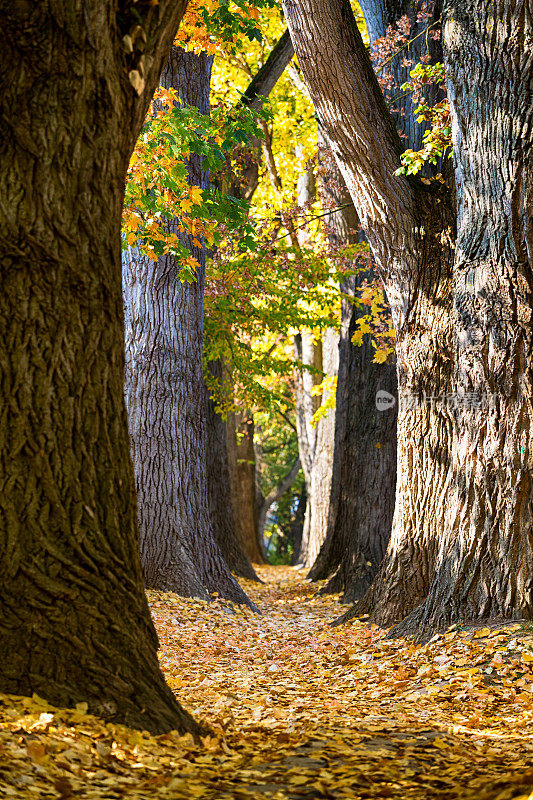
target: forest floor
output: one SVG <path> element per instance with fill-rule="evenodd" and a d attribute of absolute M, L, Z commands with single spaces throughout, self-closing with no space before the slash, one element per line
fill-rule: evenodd
<path fill-rule="evenodd" d="M 153 737 L 91 717 L 81 703 L 75 711 L 56 710 L 41 700 L 0 696 L 0 798 L 110 798 L 156 798 L 222 800 L 226 798 L 263 798 L 305 800 L 356 798 L 396 798 L 404 800 L 533 800 L 533 625 L 451 631 L 420 647 L 404 640 L 388 641 L 380 630 L 356 621 L 334 629 L 328 623 L 344 610 L 336 597 L 316 597 L 317 586 L 306 583 L 302 572 L 288 567 L 259 567 L 264 585 L 244 584 L 261 611 L 262 616 L 216 601 L 212 604 L 149 591 L 152 614 L 161 639 L 161 666 L 182 704 L 212 730 L 201 739 L 173 734 Z"/>

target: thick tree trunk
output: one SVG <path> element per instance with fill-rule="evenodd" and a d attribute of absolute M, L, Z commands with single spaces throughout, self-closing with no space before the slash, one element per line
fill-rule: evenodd
<path fill-rule="evenodd" d="M 244 411 L 228 415 L 227 428 L 228 456 L 235 518 L 240 528 L 243 543 L 249 558 L 253 564 L 264 564 L 266 561 L 260 541 L 260 532 L 258 526 L 258 516 L 254 440 L 254 428 L 253 417 Z"/>
<path fill-rule="evenodd" d="M 147 257 L 124 258 L 124 300 L 126 312 L 126 393 L 132 452 L 138 491 L 141 555 L 146 584 L 150 587 L 204 597 L 213 592 L 234 602 L 252 605 L 230 572 L 214 539 L 208 504 L 206 462 L 207 432 L 206 428 L 207 400 L 202 371 L 204 274 L 205 270 L 205 249 L 194 246 L 191 235 L 182 238 L 199 264 L 195 283 L 180 282 L 180 262 L 169 254 L 155 261 Z M 174 47 L 160 79 L 166 88 L 175 88 L 182 102 L 196 105 L 203 114 L 209 112 L 209 83 L 212 59 L 205 54 L 196 55 Z M 208 188 L 208 174 L 201 168 L 200 159 L 196 157 L 189 162 L 189 179 L 192 184 Z M 170 231 L 177 232 L 177 220 L 168 223 Z"/>
<path fill-rule="evenodd" d="M 155 731 L 199 729 L 179 706 L 162 678 L 156 655 L 157 639 L 144 595 L 139 558 L 134 479 L 130 457 L 123 391 L 123 321 L 121 295 L 120 226 L 127 164 L 166 53 L 186 4 L 162 1 L 156 10 L 142 5 L 135 21 L 128 14 L 128 4 L 89 0 L 77 5 L 60 1 L 50 4 L 5 4 L 2 16 L 4 40 L 1 59 L 4 88 L 1 113 L 0 244 L 3 283 L 0 298 L 0 331 L 2 374 L 0 445 L 1 496 L 0 549 L 1 570 L 0 629 L 3 651 L 0 663 L 0 688 L 2 692 L 42 696 L 54 704 L 70 706 L 86 700 L 90 711 L 111 720 Z M 135 23 L 143 26 L 153 67 L 145 73 L 145 87 L 138 96 L 128 78 L 141 53 L 124 54 L 121 39 Z"/>
<path fill-rule="evenodd" d="M 340 365 L 337 392 L 334 480 L 338 487 L 336 502 L 332 500 L 328 529 L 329 544 L 314 569 L 317 579 L 338 569 L 325 591 L 344 591 L 343 601 L 349 603 L 361 598 L 372 582 L 383 559 L 390 537 L 395 497 L 396 471 L 396 442 L 397 386 L 395 364 L 378 365 L 373 363 L 374 348 L 367 333 L 361 346 L 356 348 L 351 341 L 361 312 L 356 305 L 345 301 L 339 356 Z M 393 398 L 392 405 L 378 410 L 376 400 L 378 391 L 383 391 Z M 345 293 L 354 295 L 357 277 L 346 280 L 342 288 Z"/>
<path fill-rule="evenodd" d="M 374 351 L 370 334 L 365 335 L 361 347 L 354 346 L 351 341 L 357 326 L 357 321 L 363 312 L 359 304 L 343 298 L 336 402 L 334 455 L 326 541 L 308 576 L 312 579 L 326 578 L 336 571 L 323 592 L 339 592 L 344 589 L 344 602 L 352 602 L 361 597 L 370 585 L 383 558 L 389 540 L 395 501 L 397 385 L 395 364 L 380 365 L 373 363 Z M 342 177 L 325 142 L 322 151 L 323 175 L 320 188 L 327 208 L 345 207 L 331 214 L 326 223 L 329 243 L 333 251 L 357 243 L 359 222 Z M 355 299 L 363 281 L 374 277 L 369 270 L 345 279 L 341 285 L 342 294 Z M 393 404 L 378 411 L 376 404 L 377 391 L 385 391 L 391 398 Z"/>
<path fill-rule="evenodd" d="M 241 577 L 257 581 L 259 580 L 242 542 L 242 537 L 236 523 L 233 507 L 226 432 L 226 424 L 216 409 L 214 401 L 208 397 L 207 406 L 207 472 L 209 509 L 215 540 L 218 544 L 226 562 L 233 573 Z M 209 363 L 210 373 L 220 382 L 223 378 L 223 366 L 220 360 Z"/>
<path fill-rule="evenodd" d="M 398 375 L 397 472 L 396 498 L 390 542 L 383 562 L 368 592 L 343 619 L 369 612 L 372 620 L 386 626 L 403 618 L 424 599 L 427 594 L 444 534 L 444 522 L 449 501 L 451 471 L 450 467 L 453 411 L 450 401 L 453 385 L 450 320 L 450 278 L 452 250 L 449 234 L 453 224 L 452 216 L 431 219 L 429 213 L 424 224 L 430 248 L 420 253 L 421 259 L 418 265 L 420 282 L 416 291 L 416 305 L 411 312 L 412 324 L 399 329 L 396 342 Z"/>
<path fill-rule="evenodd" d="M 404 617 L 427 593 L 437 552 L 442 541 L 450 468 L 451 412 L 445 399 L 452 386 L 451 295 L 451 268 L 453 260 L 454 217 L 447 191 L 425 186 L 418 181 L 394 176 L 402 147 L 356 25 L 348 0 L 284 0 L 284 9 L 300 66 L 380 271 L 391 307 L 397 339 L 397 360 L 399 395 L 398 438 L 398 470 L 394 522 L 388 553 L 366 606 L 383 625 Z"/>
<path fill-rule="evenodd" d="M 427 600 L 397 631 L 427 633 L 458 619 L 492 617 L 533 617 L 533 457 L 530 442 L 533 395 L 532 374 L 533 114 L 533 31 L 531 2 L 502 0 L 489 4 L 476 0 L 448 0 L 445 6 L 446 63 L 452 109 L 454 148 L 459 205 L 457 253 L 454 269 L 455 325 L 457 360 L 457 404 L 447 538 Z"/>

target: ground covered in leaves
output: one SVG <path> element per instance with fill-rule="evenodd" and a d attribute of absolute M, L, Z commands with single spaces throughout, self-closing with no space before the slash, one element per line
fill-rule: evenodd
<path fill-rule="evenodd" d="M 170 733 L 156 738 L 96 719 L 81 704 L 75 711 L 56 710 L 40 700 L 0 696 L 0 798 L 132 798 L 213 798 L 293 798 L 297 800 L 359 798 L 495 800 L 533 800 L 533 626 L 522 625 L 451 631 L 420 647 L 404 640 L 387 641 L 382 630 L 370 629 L 360 620 L 334 629 L 327 624 L 343 610 L 335 597 L 316 597 L 316 585 L 307 584 L 295 568 L 267 567 L 259 569 L 264 585 L 245 584 L 261 611 L 261 616 L 218 602 L 211 604 L 150 591 L 151 610 L 161 639 L 160 659 L 168 681 L 184 706 L 211 728 L 211 734 L 199 739 Z"/>

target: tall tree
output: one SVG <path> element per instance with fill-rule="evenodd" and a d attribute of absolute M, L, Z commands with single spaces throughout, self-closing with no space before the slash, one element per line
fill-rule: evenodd
<path fill-rule="evenodd" d="M 259 517 L 255 451 L 254 446 L 254 423 L 253 416 L 248 412 L 237 411 L 229 415 L 227 422 L 228 450 L 230 474 L 234 512 L 239 524 L 242 540 L 249 558 L 253 564 L 264 564 L 265 562 L 259 526 Z"/>
<path fill-rule="evenodd" d="M 157 639 L 144 594 L 139 558 L 134 477 L 130 458 L 123 390 L 124 353 L 121 284 L 120 230 L 127 165 L 161 69 L 187 2 L 136 3 L 87 0 L 74 4 L 60 0 L 52 4 L 6 3 L 2 15 L 4 43 L 0 60 L 4 88 L 1 113 L 0 242 L 3 284 L 0 303 L 2 379 L 0 466 L 2 476 L 0 633 L 4 647 L 0 668 L 0 687 L 5 693 L 40 695 L 61 706 L 86 701 L 92 713 L 157 732 L 173 729 L 197 729 L 165 684 L 156 657 Z"/>
<path fill-rule="evenodd" d="M 209 508 L 206 462 L 207 432 L 207 400 L 202 369 L 204 284 L 205 280 L 205 246 L 196 244 L 194 235 L 181 233 L 181 237 L 199 265 L 194 283 L 180 281 L 181 263 L 174 255 L 166 254 L 155 260 L 139 254 L 134 260 L 125 255 L 123 284 L 126 313 L 126 394 L 132 451 L 137 483 L 142 561 L 147 586 L 207 598 L 211 592 L 238 603 L 252 605 L 231 573 L 214 538 Z M 160 80 L 165 89 L 174 89 L 183 103 L 196 106 L 204 115 L 209 113 L 209 93 L 212 58 L 204 53 L 197 55 L 174 45 Z M 204 189 L 209 187 L 209 175 L 198 156 L 192 156 L 188 163 L 189 183 Z M 175 218 L 168 223 L 169 234 L 179 232 L 179 220 Z"/>
<path fill-rule="evenodd" d="M 398 180 L 399 210 L 390 195 L 394 156 L 381 99 L 372 88 L 372 77 L 346 2 L 294 4 L 288 0 L 285 6 L 302 46 L 294 39 L 302 68 L 335 143 L 336 155 L 384 277 L 396 322 L 400 402 L 399 433 L 399 484 L 388 565 L 396 563 L 397 570 L 383 570 L 372 597 L 374 618 L 386 623 L 405 615 L 418 597 L 422 602 L 436 564 L 437 568 L 428 599 L 397 631 L 426 631 L 459 618 L 494 615 L 531 617 L 531 475 L 525 443 L 531 402 L 528 323 L 531 313 L 531 235 L 527 209 L 531 199 L 531 10 L 529 2 L 446 2 L 445 7 L 446 58 L 453 115 L 459 227 L 454 265 L 451 243 L 453 217 L 445 197 L 437 189 L 422 190 L 416 181 Z M 325 82 L 318 59 L 310 60 L 313 25 L 320 19 L 322 29 L 333 33 L 328 51 L 341 82 L 333 96 Z M 368 158 L 380 154 L 380 167 L 370 188 Z M 396 243 L 383 248 L 387 228 L 396 231 Z M 358 141 L 358 158 L 347 137 L 349 129 Z M 422 577 L 418 584 L 409 561 L 409 552 Z M 369 135 L 368 122 L 372 115 L 376 135 Z M 401 602 L 398 592 L 404 589 L 410 600 Z M 400 283 L 395 277 L 395 265 L 405 278 Z M 413 490 L 405 492 L 406 475 Z"/>
<path fill-rule="evenodd" d="M 385 625 L 403 617 L 425 598 L 442 538 L 443 516 L 448 498 L 452 412 L 445 402 L 426 402 L 426 397 L 446 397 L 452 389 L 451 279 L 454 237 L 454 207 L 445 187 L 394 174 L 403 148 L 357 27 L 348 0 L 301 0 L 285 0 L 284 9 L 300 66 L 379 269 L 391 306 L 396 336 L 399 404 L 398 427 L 398 466 L 396 504 L 390 546 L 367 605 L 377 620 Z"/>
<path fill-rule="evenodd" d="M 297 375 L 296 408 L 299 447 L 307 488 L 307 501 L 298 563 L 308 567 L 314 563 L 326 536 L 332 478 L 334 441 L 335 415 L 333 409 L 326 407 L 325 413 L 314 422 L 313 417 L 322 403 L 326 404 L 332 393 L 331 387 L 324 386 L 321 394 L 311 394 L 312 390 L 323 382 L 321 376 L 303 370 Z M 335 379 L 338 369 L 338 333 L 333 329 L 326 329 L 317 343 L 312 333 L 304 331 L 296 340 L 297 359 L 322 372 L 326 379 Z"/>
<path fill-rule="evenodd" d="M 326 539 L 309 575 L 311 579 L 324 579 L 335 573 L 325 588 L 326 593 L 344 591 L 343 602 L 351 602 L 362 597 L 374 578 L 382 561 L 389 541 L 395 497 L 396 471 L 396 439 L 397 393 L 395 364 L 375 364 L 371 332 L 364 335 L 361 345 L 356 347 L 351 341 L 357 330 L 357 322 L 364 312 L 359 299 L 363 282 L 373 278 L 373 268 L 365 269 L 359 264 L 360 272 L 346 277 L 341 284 L 342 300 L 342 318 L 339 348 L 339 364 L 336 399 L 334 455 Z M 349 194 L 329 148 L 324 142 L 321 152 L 322 169 L 321 192 L 325 206 L 334 210 L 326 222 L 329 242 L 333 250 L 359 243 L 359 222 Z M 386 392 L 392 399 L 392 404 L 380 410 L 375 403 L 378 391 Z M 354 261 L 352 265 L 356 269 L 358 262 Z"/>
<path fill-rule="evenodd" d="M 227 439 L 227 425 L 218 411 L 214 399 L 209 397 L 207 403 L 207 474 L 209 511 L 215 539 L 218 544 L 226 562 L 233 573 L 241 577 L 259 581 L 248 555 L 241 524 L 236 515 L 233 502 Z M 208 368 L 211 375 L 219 384 L 223 384 L 224 376 L 222 361 L 218 359 L 210 362 Z"/>
<path fill-rule="evenodd" d="M 406 620 L 398 632 L 416 630 L 424 633 L 458 619 L 476 617 L 533 618 L 533 494 L 530 438 L 533 395 L 532 373 L 533 257 L 533 7 L 530 0 L 502 0 L 489 4 L 476 0 L 446 0 L 444 14 L 445 61 L 452 115 L 458 206 L 458 232 L 453 276 L 457 406 L 452 459 L 452 479 L 445 539 L 427 601 Z"/>
<path fill-rule="evenodd" d="M 394 365 L 374 365 L 371 334 L 364 335 L 360 351 L 350 345 L 361 312 L 356 303 L 343 301 L 339 375 L 337 387 L 335 460 L 327 535 L 322 552 L 310 572 L 311 579 L 322 579 L 337 571 L 324 590 L 337 592 L 344 588 L 344 602 L 351 602 L 362 597 L 374 579 L 390 538 L 396 481 L 396 426 L 397 404 L 378 410 L 376 404 L 377 391 L 384 391 L 396 398 L 397 384 Z M 402 0 L 362 0 L 361 5 L 370 41 L 374 64 L 378 71 L 392 116 L 407 148 L 420 150 L 427 124 L 417 121 L 412 93 L 400 91 L 402 84 L 409 79 L 411 69 L 423 56 L 437 62 L 442 56 L 438 33 L 434 36 L 440 5 Z M 326 156 L 330 175 L 321 188 L 327 202 L 342 209 L 328 220 L 330 241 L 333 247 L 357 241 L 355 231 L 359 226 L 356 211 L 348 203 L 350 196 L 338 167 Z M 370 273 L 347 279 L 342 288 L 345 295 L 359 294 L 359 284 L 370 277 Z M 434 103 L 438 95 L 438 85 L 430 83 L 422 89 L 427 102 Z M 429 565 L 424 580 L 429 584 L 431 573 Z M 368 596 L 367 607 L 374 601 Z"/>
<path fill-rule="evenodd" d="M 295 359 L 305 368 L 297 370 L 295 376 L 295 392 L 296 422 L 300 459 L 306 483 L 307 498 L 302 536 L 297 562 L 309 568 L 315 561 L 326 534 L 332 476 L 335 414 L 329 407 L 325 414 L 316 419 L 315 415 L 322 403 L 326 403 L 331 394 L 331 387 L 326 386 L 319 390 L 324 378 L 335 379 L 338 369 L 338 335 L 334 329 L 326 329 L 318 338 L 313 331 L 304 330 L 294 338 Z M 305 209 L 316 197 L 316 182 L 313 169 L 309 167 L 299 177 L 297 186 L 299 207 Z M 291 240 L 298 254 L 302 255 L 302 248 L 311 246 L 311 238 L 304 225 L 298 232 L 290 230 Z"/>

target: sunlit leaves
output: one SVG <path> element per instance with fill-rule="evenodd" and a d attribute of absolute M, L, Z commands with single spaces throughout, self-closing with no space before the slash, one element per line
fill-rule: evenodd
<path fill-rule="evenodd" d="M 273 7 L 276 0 L 205 0 L 191 0 L 176 36 L 176 44 L 199 53 L 203 51 L 209 53 L 236 52 L 244 41 L 262 41 L 262 32 L 258 23 L 260 10 Z"/>
<path fill-rule="evenodd" d="M 156 737 L 91 717 L 81 703 L 73 710 L 58 710 L 40 698 L 0 697 L 0 752 L 2 756 L 2 796 L 10 798 L 71 797 L 191 800 L 228 800 L 269 797 L 281 800 L 308 798 L 422 800 L 529 800 L 533 778 L 533 638 L 531 626 L 486 624 L 478 631 L 459 626 L 418 647 L 405 640 L 387 640 L 383 631 L 362 621 L 334 628 L 328 624 L 341 608 L 337 597 L 316 595 L 316 586 L 304 582 L 298 569 L 259 568 L 264 585 L 246 584 L 247 591 L 261 609 L 261 615 L 217 601 L 186 600 L 170 593 L 147 593 L 161 644 L 160 661 L 166 677 L 181 702 L 211 729 L 202 738 L 173 732 Z"/>
<path fill-rule="evenodd" d="M 188 163 L 194 159 L 212 174 L 231 169 L 231 157 L 236 144 L 244 144 L 252 137 L 259 137 L 258 118 L 269 118 L 266 110 L 253 111 L 245 107 L 228 110 L 218 104 L 210 116 L 202 115 L 195 106 L 182 106 L 173 89 L 159 88 L 156 93 L 154 101 L 130 161 L 126 191 L 123 230 L 126 245 L 138 244 L 142 253 L 155 260 L 166 253 L 175 257 L 183 264 L 182 278 L 190 279 L 197 264 L 190 247 L 200 247 L 204 241 L 207 246 L 218 244 L 223 236 L 219 224 L 223 221 L 226 231 L 238 228 L 246 235 L 246 245 L 253 247 L 253 230 L 247 223 L 247 204 L 227 195 L 213 187 L 202 190 L 190 182 Z"/>

